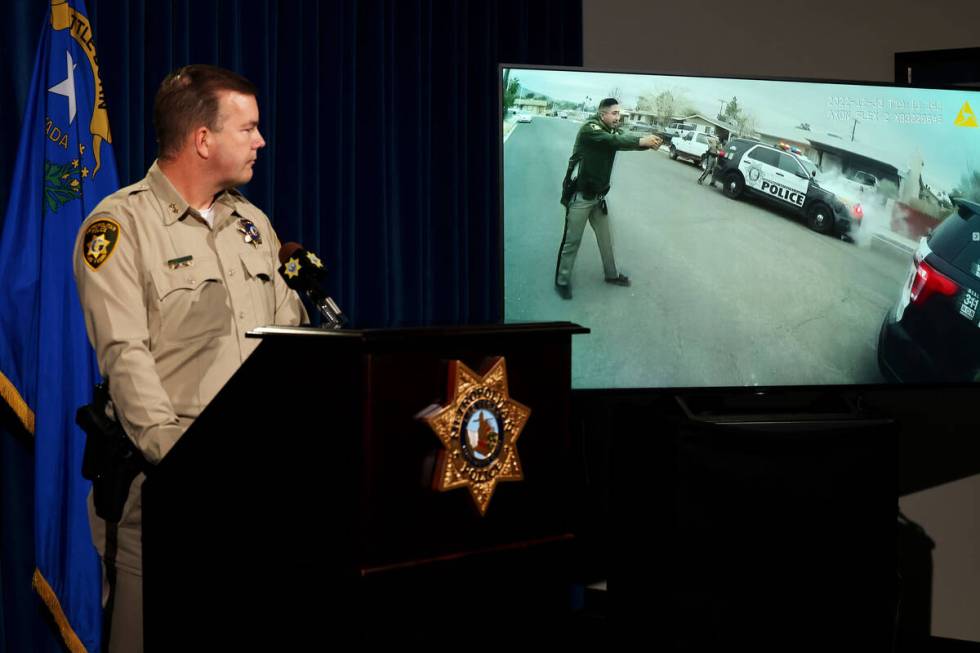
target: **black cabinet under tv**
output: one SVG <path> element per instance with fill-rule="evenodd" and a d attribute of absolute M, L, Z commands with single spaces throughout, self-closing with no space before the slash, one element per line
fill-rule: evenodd
<path fill-rule="evenodd" d="M 679 650 L 705 650 L 743 643 L 757 650 L 810 650 L 844 642 L 864 645 L 869 650 L 889 650 L 894 632 L 899 580 L 896 555 L 897 435 L 893 420 L 863 413 L 846 391 L 832 399 L 825 388 L 815 392 L 803 389 L 796 396 L 766 397 L 751 390 L 677 395 L 669 391 L 578 391 L 573 425 L 581 425 L 585 470 L 592 496 L 607 499 L 591 501 L 582 536 L 593 556 L 592 572 L 607 579 L 606 622 L 612 637 L 644 637 Z"/>

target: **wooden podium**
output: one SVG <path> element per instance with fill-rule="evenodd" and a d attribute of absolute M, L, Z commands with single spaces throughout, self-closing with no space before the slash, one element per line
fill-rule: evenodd
<path fill-rule="evenodd" d="M 589 330 L 565 322 L 440 328 L 334 331 L 288 328 L 264 330 L 262 343 L 146 481 L 143 488 L 145 633 L 146 651 L 225 650 L 266 646 L 278 651 L 329 643 L 342 633 L 370 641 L 431 633 L 503 631 L 512 625 L 558 619 L 569 610 L 569 561 L 574 549 L 573 512 L 581 483 L 575 476 L 568 421 L 571 378 L 571 337 Z M 482 517 L 466 488 L 440 492 L 433 489 L 433 475 L 443 443 L 418 414 L 429 406 L 448 402 L 450 361 L 459 361 L 481 375 L 497 357 L 505 358 L 510 397 L 532 411 L 516 443 L 524 480 L 499 483 Z"/>

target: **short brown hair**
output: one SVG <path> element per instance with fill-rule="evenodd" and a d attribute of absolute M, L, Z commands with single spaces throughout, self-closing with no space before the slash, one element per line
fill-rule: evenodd
<path fill-rule="evenodd" d="M 219 92 L 224 91 L 233 91 L 252 96 L 258 96 L 254 85 L 242 76 L 229 70 L 215 66 L 202 64 L 194 64 L 179 68 L 168 75 L 159 86 L 154 102 L 153 119 L 160 158 L 169 158 L 177 154 L 189 132 L 199 126 L 205 126 L 214 131 L 220 131 L 219 110 Z"/>

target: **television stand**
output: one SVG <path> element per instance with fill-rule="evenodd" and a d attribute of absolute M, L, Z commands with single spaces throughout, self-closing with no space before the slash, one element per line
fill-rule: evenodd
<path fill-rule="evenodd" d="M 860 398 L 836 389 L 801 390 L 787 389 L 765 390 L 747 388 L 734 390 L 714 391 L 694 391 L 675 394 L 674 398 L 688 419 L 700 422 L 723 424 L 739 424 L 756 426 L 764 424 L 811 423 L 818 422 L 828 425 L 869 419 L 860 405 Z"/>

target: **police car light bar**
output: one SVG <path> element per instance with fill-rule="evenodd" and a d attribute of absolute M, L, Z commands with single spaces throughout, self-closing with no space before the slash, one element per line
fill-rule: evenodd
<path fill-rule="evenodd" d="M 803 151 L 799 148 L 788 144 L 784 142 L 780 142 L 777 146 L 785 151 L 793 153 L 799 155 L 803 156 Z"/>

